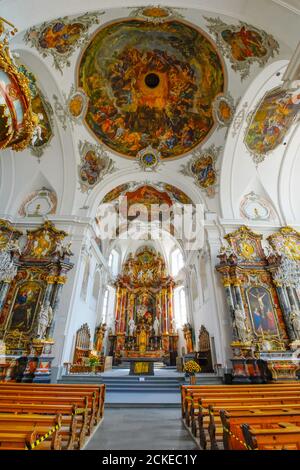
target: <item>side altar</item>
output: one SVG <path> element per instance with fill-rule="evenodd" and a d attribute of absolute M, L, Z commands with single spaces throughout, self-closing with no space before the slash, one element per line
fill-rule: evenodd
<path fill-rule="evenodd" d="M 18 240 L 23 234 L 4 220 L 0 220 L 0 246 L 1 268 L 0 297 L 0 379 L 5 381 L 14 380 L 20 382 L 50 382 L 51 371 L 53 339 L 56 312 L 59 304 L 62 289 L 67 279 L 67 272 L 74 266 L 70 261 L 71 252 L 70 245 L 64 246 L 62 241 L 68 234 L 59 230 L 48 220 L 41 226 L 33 230 L 27 230 L 25 237 L 25 246 L 21 249 Z"/>
<path fill-rule="evenodd" d="M 221 275 L 232 325 L 233 339 L 231 345 L 233 353 L 232 361 L 233 383 L 263 383 L 271 380 L 276 381 L 296 380 L 300 370 L 300 357 L 298 353 L 300 345 L 300 234 L 290 227 L 285 227 L 267 238 L 268 244 L 263 250 L 262 241 L 262 235 L 254 233 L 247 226 L 242 226 L 236 231 L 225 236 L 227 246 L 222 245 L 219 256 L 220 262 L 216 268 Z"/>
<path fill-rule="evenodd" d="M 134 255 L 130 254 L 123 267 L 123 271 L 116 281 L 115 329 L 108 332 L 115 364 L 123 361 L 141 364 L 137 366 L 132 365 L 132 372 L 140 370 L 142 374 L 150 370 L 156 361 L 162 361 L 170 365 L 176 365 L 178 336 L 173 315 L 173 290 L 176 282 L 166 273 L 165 262 L 160 254 L 151 249 L 143 247 Z"/>

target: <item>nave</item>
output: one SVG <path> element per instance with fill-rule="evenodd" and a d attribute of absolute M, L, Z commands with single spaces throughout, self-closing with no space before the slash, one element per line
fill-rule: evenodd
<path fill-rule="evenodd" d="M 137 408 L 107 408 L 105 412 L 105 419 L 102 426 L 97 430 L 85 447 L 86 450 L 160 450 L 196 450 L 197 446 L 188 433 L 180 418 L 180 408 L 169 408 L 161 406 L 158 408 L 141 407 Z"/>

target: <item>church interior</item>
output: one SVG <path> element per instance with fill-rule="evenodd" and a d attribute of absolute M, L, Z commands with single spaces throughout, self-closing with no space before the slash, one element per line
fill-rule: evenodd
<path fill-rule="evenodd" d="M 298 176 L 300 171 L 300 0 L 170 0 L 151 5 L 148 0 L 131 1 L 0 0 L 0 450 L 185 450 L 300 450 L 300 196 Z"/>

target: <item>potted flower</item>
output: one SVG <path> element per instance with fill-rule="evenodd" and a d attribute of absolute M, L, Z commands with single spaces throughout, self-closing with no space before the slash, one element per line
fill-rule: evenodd
<path fill-rule="evenodd" d="M 184 371 L 187 377 L 188 376 L 190 379 L 190 384 L 192 385 L 196 384 L 196 378 L 195 374 L 200 372 L 201 370 L 201 368 L 198 363 L 193 360 L 190 360 L 186 362 L 184 366 Z"/>
<path fill-rule="evenodd" d="M 99 359 L 98 355 L 94 352 L 92 351 L 89 356 L 89 364 L 92 369 L 92 370 L 95 374 L 96 367 L 99 363 Z"/>

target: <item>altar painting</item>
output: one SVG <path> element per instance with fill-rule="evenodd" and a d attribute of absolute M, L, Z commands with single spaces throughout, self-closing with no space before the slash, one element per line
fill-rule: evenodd
<path fill-rule="evenodd" d="M 250 314 L 254 332 L 259 336 L 268 335 L 277 336 L 279 332 L 278 329 L 276 315 L 274 309 L 270 292 L 264 287 L 258 286 L 249 288 L 246 293 L 249 309 Z"/>
<path fill-rule="evenodd" d="M 147 323 L 151 325 L 152 325 L 154 319 L 155 307 L 155 298 L 151 295 L 145 292 L 144 292 L 137 298 L 136 307 L 136 317 L 137 321 L 139 321 L 144 320 L 146 324 Z"/>
<path fill-rule="evenodd" d="M 40 283 L 32 281 L 27 281 L 27 282 L 20 284 L 17 288 L 8 321 L 10 331 L 14 330 L 18 330 L 21 332 L 28 333 L 32 330 L 37 310 L 40 304 L 43 288 Z"/>

